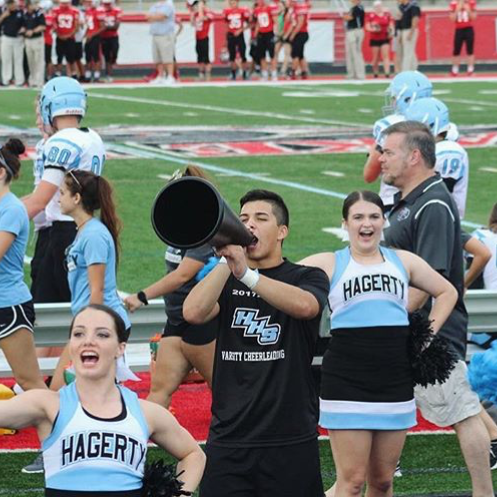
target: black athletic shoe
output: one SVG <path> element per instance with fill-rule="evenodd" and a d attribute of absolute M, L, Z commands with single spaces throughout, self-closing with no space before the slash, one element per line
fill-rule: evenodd
<path fill-rule="evenodd" d="M 28 474 L 39 474 L 44 473 L 44 466 L 43 455 L 41 451 L 40 451 L 37 456 L 32 463 L 22 468 L 22 472 Z"/>

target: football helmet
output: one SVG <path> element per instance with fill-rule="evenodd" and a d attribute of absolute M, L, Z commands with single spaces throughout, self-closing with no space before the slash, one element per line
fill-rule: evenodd
<path fill-rule="evenodd" d="M 418 121 L 426 124 L 435 137 L 444 132 L 448 132 L 450 125 L 449 110 L 444 103 L 436 98 L 431 97 L 418 99 L 411 105 L 409 107 L 405 113 L 406 120 Z"/>
<path fill-rule="evenodd" d="M 386 91 L 386 98 L 387 104 L 384 110 L 385 115 L 393 113 L 404 114 L 408 107 L 415 101 L 420 98 L 432 97 L 433 86 L 428 78 L 418 71 L 404 71 L 395 76 Z"/>
<path fill-rule="evenodd" d="M 53 125 L 53 119 L 58 116 L 73 115 L 84 117 L 87 106 L 87 96 L 80 83 L 76 79 L 64 76 L 60 76 L 52 79 L 45 84 L 42 90 L 39 103 L 40 113 L 44 124 Z"/>

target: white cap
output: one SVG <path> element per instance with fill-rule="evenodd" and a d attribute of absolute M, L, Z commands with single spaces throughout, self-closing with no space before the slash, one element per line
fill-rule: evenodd
<path fill-rule="evenodd" d="M 62 3 L 71 3 L 71 0 L 59 0 L 61 4 Z"/>

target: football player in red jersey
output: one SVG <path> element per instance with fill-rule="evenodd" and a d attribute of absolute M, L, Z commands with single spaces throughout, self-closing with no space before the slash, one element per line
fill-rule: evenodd
<path fill-rule="evenodd" d="M 292 79 L 295 75 L 299 70 L 302 79 L 307 79 L 308 75 L 308 65 L 304 55 L 304 47 L 309 38 L 308 31 L 308 21 L 310 13 L 310 3 L 305 0 L 295 0 L 292 13 L 294 20 L 294 26 L 290 34 L 289 39 L 292 45 L 291 55 L 292 59 Z"/>
<path fill-rule="evenodd" d="M 70 77 L 77 74 L 75 66 L 76 55 L 75 36 L 76 32 L 79 28 L 79 10 L 71 6 L 71 0 L 60 0 L 60 5 L 52 10 L 53 15 L 54 29 L 56 36 L 56 45 L 57 61 L 56 74 L 61 76 L 61 66 L 65 58 L 67 64 L 66 69 L 66 74 Z"/>
<path fill-rule="evenodd" d="M 237 67 L 236 58 L 237 52 L 242 62 L 243 78 L 247 80 L 247 70 L 246 47 L 244 36 L 244 31 L 250 18 L 249 12 L 246 8 L 240 7 L 238 0 L 229 0 L 229 7 L 224 9 L 222 14 L 227 24 L 228 29 L 227 38 L 227 43 L 229 55 L 229 59 L 231 64 L 231 75 L 229 79 L 236 80 Z"/>
<path fill-rule="evenodd" d="M 114 5 L 112 0 L 102 0 L 102 6 L 104 13 L 104 18 L 105 28 L 101 35 L 101 44 L 106 66 L 107 81 L 112 83 L 113 77 L 112 79 L 113 68 L 116 63 L 119 49 L 119 38 L 118 31 L 121 20 L 122 10 Z"/>
<path fill-rule="evenodd" d="M 44 42 L 45 48 L 44 52 L 45 68 L 45 79 L 47 80 L 51 78 L 53 74 L 52 54 L 53 40 L 53 28 L 54 22 L 52 10 L 53 4 L 51 0 L 44 0 L 40 4 L 40 6 L 43 11 L 45 18 L 46 28 L 44 32 Z"/>
<path fill-rule="evenodd" d="M 253 13 L 256 23 L 255 33 L 257 38 L 257 42 L 260 58 L 261 56 L 261 79 L 268 80 L 268 64 L 265 56 L 268 54 L 270 59 L 270 63 L 272 80 L 278 80 L 276 67 L 277 63 L 274 50 L 275 46 L 275 35 L 274 31 L 280 6 L 274 3 L 266 5 L 265 0 L 257 0 L 257 5 L 254 9 Z"/>
<path fill-rule="evenodd" d="M 199 66 L 199 79 L 210 80 L 211 72 L 211 66 L 209 56 L 209 32 L 211 24 L 214 18 L 214 13 L 207 8 L 204 0 L 195 0 L 192 5 L 192 8 L 190 12 L 190 18 L 196 34 L 196 47 L 197 59 Z"/>
<path fill-rule="evenodd" d="M 453 54 L 453 62 L 451 74 L 456 77 L 459 72 L 460 54 L 464 43 L 466 46 L 466 51 L 468 58 L 468 62 L 467 69 L 468 75 L 472 75 L 474 71 L 474 64 L 475 60 L 474 53 L 474 31 L 473 22 L 476 18 L 476 0 L 452 0 L 450 4 L 450 19 L 455 22 L 455 30 Z"/>
<path fill-rule="evenodd" d="M 100 70 L 101 68 L 100 53 L 101 33 L 106 29 L 105 22 L 105 12 L 100 8 L 94 6 L 93 0 L 84 0 L 84 9 L 85 23 L 87 28 L 85 36 L 85 44 L 84 48 L 86 61 L 85 78 L 88 81 L 92 80 L 97 82 L 100 78 Z"/>
<path fill-rule="evenodd" d="M 393 18 L 389 12 L 383 8 L 381 0 L 374 0 L 373 5 L 374 11 L 366 15 L 365 28 L 370 34 L 370 39 L 369 43 L 372 51 L 372 64 L 374 77 L 377 78 L 379 74 L 379 70 L 380 54 L 383 63 L 384 73 L 387 78 L 390 76 L 390 39 L 394 29 L 394 22 Z"/>

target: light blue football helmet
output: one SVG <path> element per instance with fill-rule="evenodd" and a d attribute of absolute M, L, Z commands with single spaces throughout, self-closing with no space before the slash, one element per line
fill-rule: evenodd
<path fill-rule="evenodd" d="M 404 71 L 395 76 L 386 91 L 386 99 L 387 103 L 383 110 L 385 115 L 395 113 L 400 114 L 404 114 L 410 105 L 419 98 L 432 97 L 433 86 L 427 77 L 418 71 Z"/>
<path fill-rule="evenodd" d="M 431 97 L 429 98 L 422 98 L 417 100 L 411 105 L 410 105 L 405 114 L 405 119 L 425 123 L 435 137 L 444 132 L 449 131 L 450 123 L 449 111 L 447 107 L 443 102 L 436 98 Z"/>
<path fill-rule="evenodd" d="M 42 90 L 39 103 L 40 113 L 44 124 L 49 125 L 53 125 L 53 119 L 58 116 L 73 115 L 84 117 L 87 105 L 87 96 L 80 83 L 72 78 L 61 76 L 52 79 L 45 84 Z"/>

